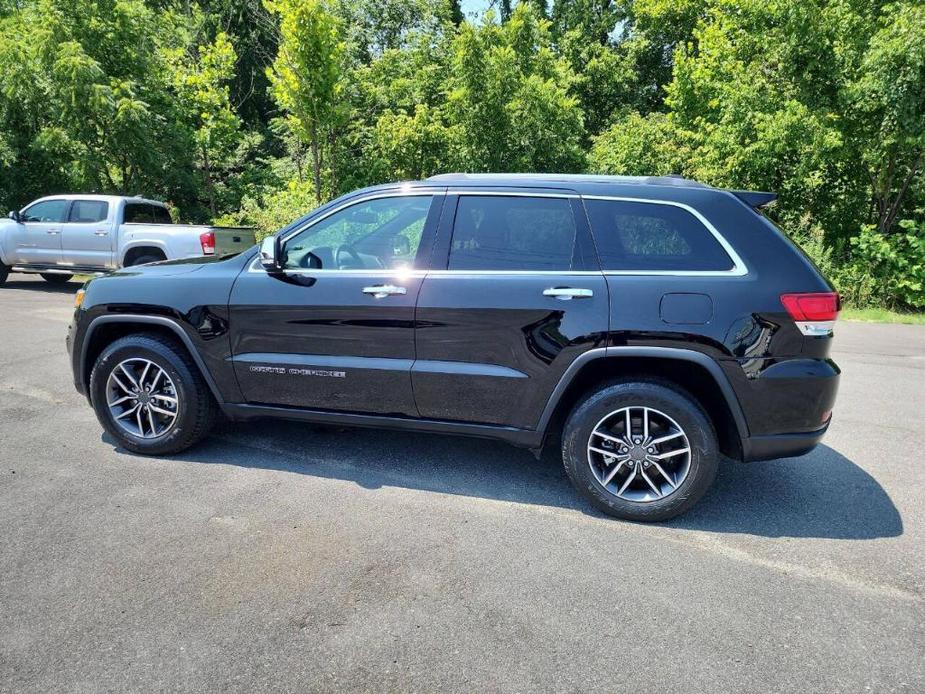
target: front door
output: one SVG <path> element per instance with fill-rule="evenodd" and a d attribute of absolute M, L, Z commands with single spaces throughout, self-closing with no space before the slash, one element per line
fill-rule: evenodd
<path fill-rule="evenodd" d="M 21 215 L 23 221 L 15 226 L 13 233 L 14 241 L 13 246 L 14 262 L 26 265 L 56 265 L 61 261 L 62 231 L 70 203 L 68 200 L 52 199 L 39 201 L 22 210 Z"/>
<path fill-rule="evenodd" d="M 73 200 L 67 219 L 62 229 L 62 258 L 64 262 L 81 267 L 93 267 L 104 268 L 111 265 L 113 253 L 112 246 L 114 240 L 110 230 L 115 226 L 109 222 L 110 206 L 106 200 Z"/>
<path fill-rule="evenodd" d="M 409 372 L 414 359 L 414 308 L 443 200 L 442 190 L 414 191 L 362 195 L 325 210 L 283 238 L 281 253 L 286 271 L 278 276 L 267 274 L 256 261 L 238 277 L 229 300 L 234 368 L 244 395 L 249 403 L 372 414 L 416 416 Z"/>
<path fill-rule="evenodd" d="M 562 191 L 501 192 L 471 190 L 447 195 L 434 263 L 442 256 L 443 269 L 429 272 L 422 286 L 417 307 L 416 361 L 411 374 L 416 401 L 421 417 L 535 429 L 548 400 L 569 365 L 585 351 L 603 345 L 609 322 L 607 286 L 593 249 L 586 220 L 576 195 Z"/>

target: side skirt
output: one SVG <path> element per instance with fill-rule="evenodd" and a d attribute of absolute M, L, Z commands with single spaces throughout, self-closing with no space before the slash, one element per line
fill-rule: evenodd
<path fill-rule="evenodd" d="M 359 414 L 248 404 L 225 403 L 220 406 L 229 419 L 239 421 L 263 418 L 284 419 L 324 424 L 391 429 L 435 433 L 440 433 L 500 440 L 521 448 L 540 449 L 544 439 L 541 432 L 500 426 L 482 425 L 434 420 Z"/>

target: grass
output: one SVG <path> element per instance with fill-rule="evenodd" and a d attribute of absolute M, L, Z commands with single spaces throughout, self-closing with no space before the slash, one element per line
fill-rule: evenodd
<path fill-rule="evenodd" d="M 840 319 L 852 321 L 910 324 L 921 325 L 925 325 L 925 313 L 906 313 L 878 308 L 857 309 L 853 308 L 844 308 L 839 315 Z"/>

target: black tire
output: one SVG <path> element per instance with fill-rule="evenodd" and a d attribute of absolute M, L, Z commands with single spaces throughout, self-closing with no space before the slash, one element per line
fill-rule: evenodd
<path fill-rule="evenodd" d="M 142 255 L 132 260 L 129 267 L 134 266 L 157 262 L 165 260 L 165 258 L 159 256 L 151 255 Z"/>
<path fill-rule="evenodd" d="M 710 420 L 696 399 L 676 386 L 654 381 L 613 382 L 588 395 L 573 408 L 563 429 L 562 446 L 563 462 L 567 475 L 578 492 L 599 510 L 616 517 L 634 521 L 664 521 L 685 512 L 698 502 L 714 481 L 720 457 L 715 431 Z M 689 441 L 690 455 L 682 460 L 690 462 L 686 475 L 676 488 L 653 500 L 640 501 L 624 499 L 605 488 L 592 469 L 588 445 L 595 427 L 610 414 L 628 408 L 651 408 L 675 421 Z M 627 463 L 625 475 L 629 477 L 631 463 Z M 658 477 L 665 489 L 671 489 Z M 647 466 L 653 476 L 657 473 Z"/>
<path fill-rule="evenodd" d="M 4 285 L 8 277 L 10 269 L 6 264 L 0 263 L 0 286 Z"/>
<path fill-rule="evenodd" d="M 72 274 L 43 273 L 42 273 L 41 272 L 41 277 L 47 282 L 54 285 L 58 285 L 66 283 L 73 278 Z"/>
<path fill-rule="evenodd" d="M 148 334 L 136 334 L 120 338 L 104 349 L 94 365 L 90 380 L 91 403 L 101 424 L 123 447 L 133 452 L 149 455 L 167 455 L 177 453 L 192 446 L 208 435 L 218 417 L 218 409 L 214 399 L 198 368 L 182 345 L 164 336 Z M 107 403 L 106 387 L 110 374 L 122 362 L 131 358 L 149 360 L 162 369 L 172 381 L 176 389 L 178 414 L 171 428 L 156 438 L 144 438 L 125 431 L 117 422 Z"/>

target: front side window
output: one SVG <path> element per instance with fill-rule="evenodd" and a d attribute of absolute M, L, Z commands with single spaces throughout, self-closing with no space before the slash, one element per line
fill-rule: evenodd
<path fill-rule="evenodd" d="M 433 199 L 432 195 L 379 198 L 360 202 L 338 211 L 303 230 L 287 241 L 283 250 L 283 266 L 289 269 L 375 270 L 413 268 Z"/>
<path fill-rule="evenodd" d="M 569 200 L 565 198 L 547 197 L 462 195 L 459 199 L 455 220 L 448 269 L 455 270 L 566 271 L 574 268 L 577 229 Z"/>
<path fill-rule="evenodd" d="M 81 200 L 76 200 L 71 207 L 68 219 L 70 223 L 93 223 L 103 221 L 107 219 L 109 206 L 107 202 L 103 201 Z"/>
<path fill-rule="evenodd" d="M 724 271 L 733 269 L 733 262 L 714 235 L 690 212 L 675 205 L 628 201 L 604 200 L 586 200 L 585 202 L 603 269 L 617 271 Z"/>
<path fill-rule="evenodd" d="M 35 222 L 58 223 L 63 222 L 69 205 L 68 201 L 64 200 L 49 200 L 36 203 L 23 210 L 23 221 L 28 222 Z"/>

